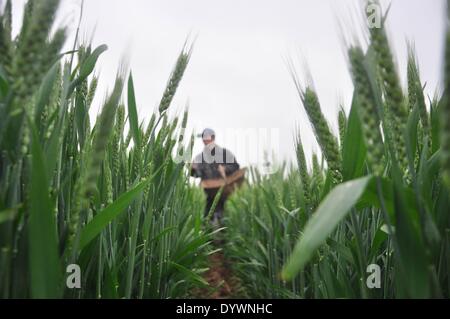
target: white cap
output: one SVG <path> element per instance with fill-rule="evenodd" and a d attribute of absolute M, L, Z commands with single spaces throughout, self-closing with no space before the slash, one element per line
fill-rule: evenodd
<path fill-rule="evenodd" d="M 213 129 L 207 128 L 203 130 L 202 134 L 199 134 L 198 137 L 200 137 L 204 139 L 205 138 L 209 138 L 207 137 L 212 138 L 210 137 L 215 136 L 215 131 Z"/>

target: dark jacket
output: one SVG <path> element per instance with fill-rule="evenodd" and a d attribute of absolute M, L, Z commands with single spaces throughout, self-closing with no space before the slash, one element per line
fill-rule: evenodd
<path fill-rule="evenodd" d="M 202 153 L 198 154 L 194 159 L 194 164 L 196 164 L 191 171 L 191 176 L 198 177 L 204 180 L 211 179 L 218 179 L 222 177 L 218 169 L 219 165 L 223 165 L 225 168 L 225 172 L 227 176 L 228 176 L 239 170 L 240 167 L 236 160 L 235 156 L 228 150 L 217 145 L 212 146 L 214 147 L 205 147 Z"/>

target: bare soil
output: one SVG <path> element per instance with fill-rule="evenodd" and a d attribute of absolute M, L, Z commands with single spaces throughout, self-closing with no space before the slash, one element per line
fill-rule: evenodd
<path fill-rule="evenodd" d="M 205 280 L 209 283 L 209 287 L 197 289 L 193 292 L 193 295 L 198 298 L 205 299 L 222 299 L 237 298 L 239 293 L 239 281 L 232 273 L 229 263 L 225 258 L 223 252 L 217 252 L 208 257 L 209 269 L 203 276 Z"/>

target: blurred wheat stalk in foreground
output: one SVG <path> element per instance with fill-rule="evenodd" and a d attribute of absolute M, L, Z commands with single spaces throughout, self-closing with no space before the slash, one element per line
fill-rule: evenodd
<path fill-rule="evenodd" d="M 104 45 L 94 48 L 90 44 L 78 45 L 72 53 L 60 54 L 66 38 L 65 28 L 51 32 L 60 0 L 36 0 L 27 2 L 19 35 L 13 39 L 11 35 L 12 15 L 12 1 L 8 0 L 0 12 L 0 226 L 0 298 L 53 297 L 96 298 L 141 298 L 185 296 L 193 287 L 206 285 L 201 276 L 209 250 L 210 233 L 200 227 L 203 197 L 199 190 L 189 186 L 183 163 L 176 164 L 170 159 L 175 148 L 187 148 L 179 134 L 179 118 L 169 118 L 167 112 L 188 64 L 191 49 L 185 46 L 180 54 L 158 109 L 146 128 L 138 118 L 133 80 L 122 67 L 119 71 L 112 92 L 105 98 L 102 109 L 92 128 L 89 114 L 99 79 L 93 75 L 98 58 L 108 48 Z M 65 268 L 72 263 L 78 264 L 82 270 L 82 289 L 67 289 Z M 130 129 L 127 134 L 124 129 L 127 117 Z M 186 113 L 182 124 L 186 125 Z"/>

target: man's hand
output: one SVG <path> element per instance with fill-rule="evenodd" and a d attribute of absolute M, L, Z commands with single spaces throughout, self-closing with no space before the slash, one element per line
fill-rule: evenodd
<path fill-rule="evenodd" d="M 223 165 L 219 165 L 218 168 L 218 170 L 221 175 L 225 180 L 226 177 L 225 166 Z"/>

